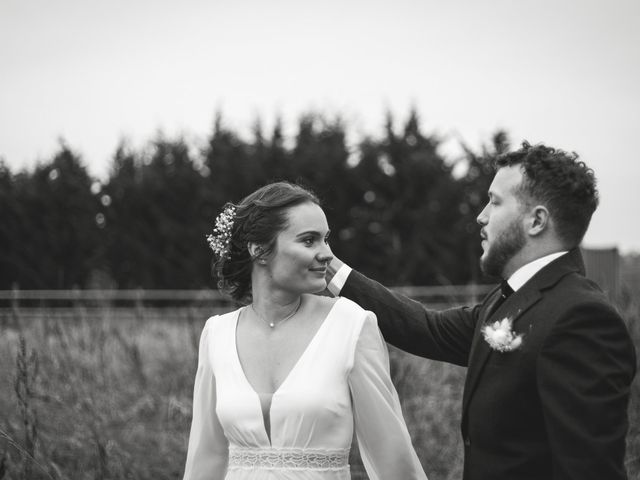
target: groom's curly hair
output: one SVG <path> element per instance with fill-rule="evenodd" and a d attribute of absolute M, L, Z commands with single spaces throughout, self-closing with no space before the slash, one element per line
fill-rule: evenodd
<path fill-rule="evenodd" d="M 593 213 L 596 209 L 599 201 L 594 172 L 583 162 L 575 152 L 570 153 L 541 144 L 531 145 L 525 140 L 519 150 L 499 155 L 496 160 L 497 169 L 506 166 L 521 165 L 524 172 L 524 178 L 519 190 L 520 199 L 526 206 L 537 202 L 547 207 L 556 226 L 558 235 L 569 249 L 579 245 L 587 230 Z"/>

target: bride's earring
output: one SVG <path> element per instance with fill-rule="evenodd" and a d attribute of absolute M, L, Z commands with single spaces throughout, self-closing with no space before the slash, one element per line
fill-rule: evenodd
<path fill-rule="evenodd" d="M 260 258 L 258 258 L 258 263 L 262 265 L 265 265 L 266 263 L 266 259 L 260 256 L 264 254 L 264 252 L 262 248 L 260 247 L 258 247 L 256 251 L 256 256 Z"/>
<path fill-rule="evenodd" d="M 253 244 L 249 244 L 248 249 L 249 247 L 249 252 L 251 256 L 252 260 L 257 260 L 258 263 L 262 265 L 266 264 L 266 260 L 265 258 L 261 258 L 261 256 L 264 252 L 263 248 L 257 245 Z"/>

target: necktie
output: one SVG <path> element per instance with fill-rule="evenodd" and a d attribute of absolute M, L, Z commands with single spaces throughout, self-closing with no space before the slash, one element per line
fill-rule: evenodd
<path fill-rule="evenodd" d="M 512 293 L 513 295 L 514 291 L 506 280 L 503 280 L 500 285 L 501 291 L 501 296 L 503 300 L 503 301 L 507 299 Z"/>
<path fill-rule="evenodd" d="M 492 306 L 490 316 L 494 313 L 514 291 L 510 286 L 506 280 L 503 280 L 500 285 L 500 289 L 501 293 L 500 296 Z"/>

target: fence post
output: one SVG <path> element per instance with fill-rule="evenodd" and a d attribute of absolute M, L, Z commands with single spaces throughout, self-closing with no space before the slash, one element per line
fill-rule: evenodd
<path fill-rule="evenodd" d="M 140 288 L 137 288 L 135 292 L 135 306 L 136 318 L 139 320 L 143 320 L 144 316 L 143 299 L 144 290 Z"/>
<path fill-rule="evenodd" d="M 20 294 L 19 293 L 19 286 L 17 283 L 13 283 L 11 293 L 11 320 L 13 325 L 18 331 L 22 332 L 20 320 L 19 303 Z"/>

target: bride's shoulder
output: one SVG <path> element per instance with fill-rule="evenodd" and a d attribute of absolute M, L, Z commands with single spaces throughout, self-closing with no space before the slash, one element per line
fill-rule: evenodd
<path fill-rule="evenodd" d="M 356 303 L 344 297 L 332 297 L 321 295 L 316 295 L 310 294 L 305 296 L 304 301 L 315 311 L 322 311 L 326 314 L 333 312 L 338 312 L 343 315 L 346 314 L 353 316 L 357 314 L 363 315 L 367 312 Z"/>
<path fill-rule="evenodd" d="M 361 306 L 357 303 L 345 297 L 337 297 L 336 300 L 338 300 L 341 308 L 352 313 L 352 314 L 364 317 L 369 317 L 373 315 L 370 311 L 366 310 Z"/>
<path fill-rule="evenodd" d="M 310 295 L 309 301 L 314 303 L 310 304 L 314 310 L 323 312 L 331 317 L 339 323 L 345 319 L 349 319 L 348 323 L 357 329 L 361 328 L 363 323 L 370 322 L 376 323 L 376 316 L 371 312 L 366 310 L 353 301 L 344 297 L 331 297 L 315 295 Z"/>
<path fill-rule="evenodd" d="M 331 309 L 334 305 L 338 299 L 338 298 L 331 297 L 322 295 L 310 294 L 304 294 L 303 297 L 303 301 L 309 305 L 314 309 L 319 309 L 323 308 L 327 309 Z"/>
<path fill-rule="evenodd" d="M 221 314 L 211 316 L 207 320 L 204 327 L 206 329 L 219 328 L 230 325 L 235 323 L 235 319 L 236 319 L 239 313 L 242 308 Z"/>

